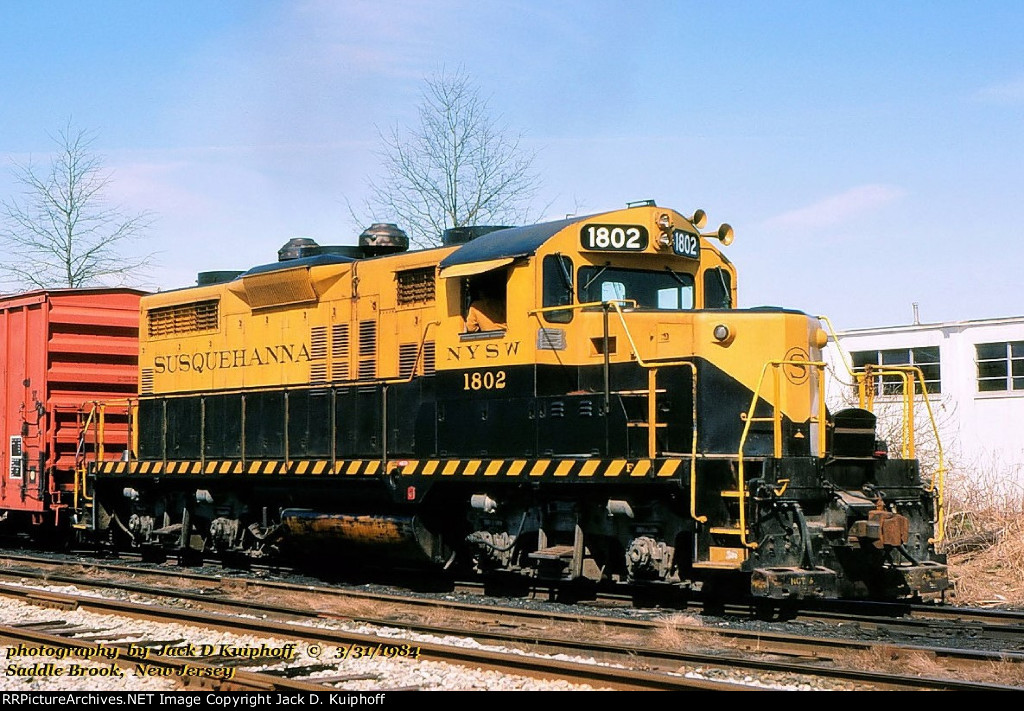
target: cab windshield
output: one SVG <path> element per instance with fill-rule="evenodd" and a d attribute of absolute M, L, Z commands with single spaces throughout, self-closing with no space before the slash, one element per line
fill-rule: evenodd
<path fill-rule="evenodd" d="M 694 305 L 694 276 L 665 269 L 660 271 L 650 270 L 624 269 L 610 266 L 587 266 L 579 269 L 578 288 L 578 300 L 582 303 L 616 300 L 627 300 L 636 302 L 638 308 L 665 310 L 677 310 L 692 309 Z"/>

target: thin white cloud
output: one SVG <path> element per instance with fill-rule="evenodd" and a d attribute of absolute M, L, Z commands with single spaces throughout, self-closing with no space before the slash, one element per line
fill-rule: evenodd
<path fill-rule="evenodd" d="M 1006 104 L 1017 104 L 1024 103 L 1024 78 L 1017 78 L 1019 79 L 989 85 L 980 89 L 976 94 L 976 99 L 987 103 Z"/>
<path fill-rule="evenodd" d="M 215 208 L 215 203 L 202 193 L 188 187 L 182 176 L 195 169 L 195 165 L 184 161 L 165 163 L 147 163 L 137 162 L 111 166 L 109 171 L 112 176 L 108 189 L 109 194 L 116 202 L 161 214 L 171 212 L 188 215 L 199 215 Z"/>
<path fill-rule="evenodd" d="M 286 53 L 305 57 L 303 61 L 325 66 L 342 67 L 346 73 L 354 73 L 358 76 L 407 78 L 419 79 L 443 46 L 445 29 L 457 27 L 460 14 L 469 6 L 447 0 L 434 0 L 428 3 L 412 0 L 384 3 L 377 0 L 350 0 L 340 3 L 335 0 L 308 0 L 302 4 L 291 7 L 288 22 L 296 33 L 285 41 L 284 49 Z"/>
<path fill-rule="evenodd" d="M 863 216 L 872 210 L 901 199 L 905 194 L 905 190 L 896 186 L 880 184 L 872 184 L 855 187 L 841 193 L 827 197 L 812 204 L 768 218 L 763 224 L 764 228 L 801 230 L 826 228 Z"/>

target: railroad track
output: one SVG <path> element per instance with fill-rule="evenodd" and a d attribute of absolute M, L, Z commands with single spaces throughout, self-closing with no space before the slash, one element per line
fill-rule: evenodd
<path fill-rule="evenodd" d="M 1005 682 L 1020 678 L 1021 655 L 919 645 L 882 643 L 883 655 L 906 667 L 910 660 L 933 659 L 949 678 L 919 673 L 913 676 L 853 668 L 843 661 L 853 655 L 878 655 L 879 642 L 777 633 L 706 628 L 677 619 L 637 620 L 463 604 L 452 601 L 379 595 L 271 581 L 219 580 L 196 574 L 186 576 L 196 591 L 184 593 L 179 582 L 176 589 L 122 579 L 125 574 L 157 580 L 168 571 L 142 571 L 113 565 L 105 574 L 122 577 L 100 581 L 98 567 L 90 567 L 86 573 L 38 571 L 38 580 L 79 585 L 103 585 L 121 595 L 148 595 L 155 599 L 170 596 L 204 608 L 203 612 L 175 607 L 165 613 L 169 619 L 187 619 L 210 626 L 211 605 L 225 610 L 216 625 L 234 625 L 240 613 L 311 621 L 329 619 L 395 626 L 420 635 L 471 635 L 481 644 L 525 647 L 534 654 L 587 654 L 605 663 L 618 665 L 610 675 L 594 675 L 594 664 L 537 670 L 547 662 L 525 663 L 519 658 L 510 667 L 507 650 L 496 653 L 499 659 L 489 661 L 463 651 L 454 654 L 455 664 L 488 664 L 507 673 L 555 677 L 605 688 L 692 688 L 692 682 L 678 679 L 679 670 L 729 667 L 760 675 L 824 677 L 881 688 L 993 689 L 992 682 L 973 678 L 972 665 L 990 671 L 993 664 L 1006 667 L 996 688 L 1020 688 L 1023 684 Z M 310 632 L 303 626 L 302 634 L 316 643 L 341 648 L 373 649 L 396 645 L 374 635 L 349 638 L 338 632 Z M 451 661 L 452 653 L 428 644 L 416 643 L 423 658 Z M 110 610 L 118 603 L 91 598 L 53 603 Z M 439 607 L 456 614 L 460 624 L 424 622 L 423 618 L 436 617 Z M 316 595 L 317 604 L 284 605 L 281 597 Z M 253 628 L 261 634 L 282 634 L 267 621 Z M 28 571 L 7 569 L 6 575 L 25 576 Z M 11 594 L 19 588 L 3 585 L 0 592 Z M 358 608 L 377 605 L 376 615 Z M 284 630 L 296 635 L 294 622 Z M 183 578 L 180 570 L 172 572 L 176 580 Z M 634 670 L 644 673 L 633 679 Z M 156 608 L 147 604 L 147 614 Z"/>
<path fill-rule="evenodd" d="M 149 646 L 135 642 L 100 642 L 76 637 L 97 631 L 57 621 L 0 626 L 0 642 L 8 651 L 6 676 L 25 679 L 53 676 L 68 679 L 88 679 L 101 683 L 131 674 L 170 681 L 169 690 L 252 691 L 300 692 L 325 690 L 324 685 L 267 673 L 246 671 L 220 665 L 209 659 L 182 661 L 181 657 L 159 655 Z"/>
<path fill-rule="evenodd" d="M 194 683 L 213 690 L 336 691 L 340 684 L 369 676 L 347 673 L 298 677 L 308 671 L 322 672 L 330 669 L 334 659 L 403 659 L 411 663 L 440 662 L 541 679 L 558 680 L 613 690 L 679 690 L 736 688 L 733 684 L 681 677 L 638 669 L 597 665 L 547 657 L 510 654 L 508 650 L 493 650 L 416 640 L 412 642 L 372 633 L 299 626 L 285 622 L 245 618 L 238 615 L 120 601 L 79 594 L 58 593 L 0 585 L 0 594 L 65 612 L 82 611 L 99 615 L 109 626 L 111 617 L 182 624 L 275 640 L 247 646 L 190 642 L 190 634 L 167 639 L 134 639 L 131 623 L 120 629 L 86 627 L 60 619 L 0 627 L 0 638 L 20 640 L 28 660 L 41 656 L 29 651 L 40 648 L 90 650 L 92 659 L 108 653 L 114 663 L 130 665 L 152 676 L 177 676 L 186 687 Z M 280 673 L 244 671 L 243 666 L 266 663 L 268 659 L 289 662 Z M 376 688 L 381 691 L 404 691 L 410 688 L 384 685 Z M 247 652 L 263 649 L 278 653 L 261 657 Z M 91 637 L 99 631 L 107 638 L 99 643 Z M 78 651 L 67 656 L 74 658 L 90 656 Z M 16 651 L 10 659 L 23 656 Z"/>
<path fill-rule="evenodd" d="M 1024 652 L 1024 611 L 945 607 L 918 605 L 845 602 L 841 604 L 831 603 L 809 603 L 792 614 L 785 636 L 794 639 L 793 627 L 805 628 L 815 647 L 822 644 L 817 630 L 823 627 L 833 636 L 837 627 L 853 638 L 883 637 L 907 640 L 907 646 L 921 640 L 949 640 L 945 645 L 928 644 L 938 655 L 954 654 L 981 659 L 1015 659 Z M 6 574 L 74 584 L 83 580 L 74 570 L 77 565 L 89 570 L 90 583 L 162 596 L 167 590 L 159 586 L 159 580 L 191 580 L 197 589 L 192 592 L 178 590 L 178 595 L 208 601 L 212 595 L 247 590 L 250 597 L 272 591 L 280 595 L 315 592 L 325 600 L 346 601 L 338 609 L 340 614 L 360 616 L 359 601 L 369 605 L 387 601 L 394 609 L 421 610 L 420 616 L 436 615 L 436 610 L 456 611 L 465 616 L 489 614 L 483 611 L 503 609 L 497 604 L 480 605 L 479 598 L 463 603 L 449 596 L 394 594 L 254 577 L 230 577 L 182 571 L 178 568 L 145 568 L 115 564 L 71 564 L 26 556 L 3 556 L 9 566 L 21 563 L 32 567 L 7 569 Z M 654 620 L 606 616 L 608 601 L 602 599 L 593 604 L 580 604 L 563 613 L 548 607 L 506 609 L 503 614 L 550 623 L 590 622 L 622 630 L 657 630 L 673 612 L 660 609 L 636 612 Z M 753 632 L 725 629 L 722 622 L 721 634 L 764 641 L 773 635 L 766 627 Z M 751 606 L 737 605 L 728 606 L 724 612 L 733 619 L 746 620 L 758 615 Z M 153 588 L 123 578 L 149 576 Z M 395 621 L 362 616 L 365 621 L 380 624 Z M 612 597 L 612 609 L 624 607 L 619 596 Z M 399 621 L 411 621 L 408 614 Z"/>

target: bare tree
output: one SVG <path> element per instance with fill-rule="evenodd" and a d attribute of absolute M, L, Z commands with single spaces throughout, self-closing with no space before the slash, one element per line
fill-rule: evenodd
<path fill-rule="evenodd" d="M 386 133 L 379 131 L 381 147 L 377 154 L 385 168 L 383 178 L 370 182 L 366 208 L 374 220 L 396 222 L 409 234 L 410 242 L 421 247 L 438 244 L 442 233 L 446 228 L 487 224 L 522 224 L 540 182 L 531 167 L 536 154 L 523 151 L 521 134 L 511 134 L 490 117 L 486 103 L 463 72 L 452 74 L 443 73 L 428 80 L 419 110 L 419 126 L 406 132 L 396 126 Z"/>
<path fill-rule="evenodd" d="M 140 283 L 145 269 L 150 265 L 153 255 L 131 256 L 124 251 L 129 243 L 141 237 L 152 224 L 153 216 L 149 211 L 126 216 L 120 208 L 107 203 L 103 195 L 111 182 L 111 174 L 104 170 L 102 159 L 90 150 L 95 135 L 87 131 L 72 128 L 70 122 L 53 138 L 58 147 L 47 169 L 39 169 L 30 159 L 24 163 L 13 163 L 16 180 L 24 188 L 21 201 L 0 201 L 0 214 L 4 219 L 0 234 L 7 255 L 0 268 L 6 282 L 20 287 L 47 288 Z"/>

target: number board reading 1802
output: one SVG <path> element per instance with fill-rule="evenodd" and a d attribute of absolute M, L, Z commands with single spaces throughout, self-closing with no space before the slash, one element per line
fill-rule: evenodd
<path fill-rule="evenodd" d="M 589 250 L 628 251 L 641 251 L 647 248 L 649 242 L 647 229 L 640 225 L 620 225 L 586 224 L 581 228 L 580 237 L 582 249 Z"/>
<path fill-rule="evenodd" d="M 699 241 L 700 239 L 698 235 L 679 230 L 674 230 L 673 235 L 673 241 L 674 251 L 677 255 L 693 259 L 699 259 L 700 246 Z"/>

